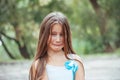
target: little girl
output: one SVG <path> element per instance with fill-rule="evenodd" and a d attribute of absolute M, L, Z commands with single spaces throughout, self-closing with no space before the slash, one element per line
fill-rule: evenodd
<path fill-rule="evenodd" d="M 84 67 L 79 56 L 73 51 L 71 39 L 71 33 L 69 24 L 66 17 L 61 13 L 59 12 L 51 12 L 53 13 L 49 13 L 43 20 L 40 27 L 39 41 L 38 42 L 37 52 L 36 54 L 33 62 L 30 69 L 30 76 L 29 80 L 85 80 Z"/>

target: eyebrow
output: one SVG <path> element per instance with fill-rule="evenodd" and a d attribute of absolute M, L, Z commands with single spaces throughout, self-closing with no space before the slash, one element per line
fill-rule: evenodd
<path fill-rule="evenodd" d="M 58 33 L 56 31 L 52 31 L 51 33 Z M 62 31 L 59 33 L 63 33 L 63 31 Z"/>

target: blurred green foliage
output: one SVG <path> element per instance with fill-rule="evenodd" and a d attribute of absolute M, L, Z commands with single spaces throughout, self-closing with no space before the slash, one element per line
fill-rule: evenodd
<path fill-rule="evenodd" d="M 43 18 L 50 12 L 55 11 L 59 11 L 65 14 L 68 18 L 69 22 L 71 26 L 72 34 L 73 46 L 77 54 L 90 54 L 95 53 L 110 52 L 114 51 L 120 47 L 120 4 L 119 6 L 120 0 L 108 0 L 110 1 L 102 0 L 95 0 L 99 6 L 98 10 L 102 12 L 98 14 L 104 14 L 106 23 L 104 23 L 105 25 L 103 31 L 104 29 L 104 35 L 101 34 L 101 29 L 99 21 L 102 20 L 101 16 L 98 16 L 90 1 L 90 0 L 41 0 L 0 0 L 0 50 L 0 59 L 9 58 L 8 53 L 3 45 L 1 40 L 3 40 L 7 48 L 10 53 L 14 57 L 18 59 L 28 58 L 32 58 L 33 56 L 36 52 L 36 48 L 38 39 L 39 31 L 39 26 Z M 24 53 L 20 51 L 25 51 Z M 27 55 L 28 57 L 25 56 Z"/>

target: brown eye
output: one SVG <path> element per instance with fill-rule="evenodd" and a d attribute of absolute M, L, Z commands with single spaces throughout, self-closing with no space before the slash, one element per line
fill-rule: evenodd
<path fill-rule="evenodd" d="M 60 35 L 61 36 L 63 36 L 62 32 Z"/>
<path fill-rule="evenodd" d="M 57 34 L 55 33 L 51 33 L 51 35 L 55 36 Z"/>

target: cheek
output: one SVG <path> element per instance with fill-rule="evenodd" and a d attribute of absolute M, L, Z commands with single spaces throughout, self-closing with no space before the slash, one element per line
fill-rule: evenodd
<path fill-rule="evenodd" d="M 63 44 L 65 42 L 64 38 L 63 36 L 62 40 Z"/>
<path fill-rule="evenodd" d="M 47 43 L 49 44 L 54 41 L 54 38 L 51 36 L 49 36 Z"/>
<path fill-rule="evenodd" d="M 51 36 L 49 36 L 47 43 L 48 44 L 49 44 L 51 40 Z"/>

